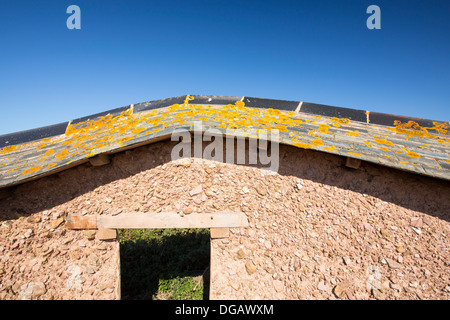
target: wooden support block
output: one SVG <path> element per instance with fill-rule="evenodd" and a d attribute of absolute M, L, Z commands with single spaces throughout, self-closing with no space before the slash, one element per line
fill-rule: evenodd
<path fill-rule="evenodd" d="M 230 232 L 229 229 L 230 228 L 211 228 L 210 231 L 210 235 L 211 239 L 225 238 L 229 237 Z"/>
<path fill-rule="evenodd" d="M 346 166 L 354 169 L 358 169 L 360 167 L 361 161 L 360 159 L 350 158 L 352 157 L 347 157 L 346 160 Z"/>
<path fill-rule="evenodd" d="M 238 227 L 244 227 L 248 226 L 248 221 L 245 213 L 227 212 L 205 213 L 193 213 L 186 215 L 181 215 L 175 212 L 163 212 L 161 213 L 134 213 L 128 214 L 126 213 L 113 216 L 102 215 L 97 217 L 97 224 L 98 228 L 125 229 L 156 228 L 195 228 Z"/>
<path fill-rule="evenodd" d="M 110 163 L 110 158 L 108 155 L 104 154 L 101 154 L 99 155 L 89 159 L 91 165 L 96 166 L 102 166 Z"/>
<path fill-rule="evenodd" d="M 117 239 L 117 231 L 114 229 L 106 229 L 102 228 L 97 230 L 97 238 L 104 241 L 107 240 L 113 240 Z"/>
<path fill-rule="evenodd" d="M 66 226 L 69 229 L 97 229 L 97 216 L 93 215 L 85 216 L 73 214 L 69 213 L 68 216 Z"/>

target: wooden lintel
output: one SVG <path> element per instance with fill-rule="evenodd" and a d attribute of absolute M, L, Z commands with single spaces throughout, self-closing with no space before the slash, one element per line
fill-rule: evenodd
<path fill-rule="evenodd" d="M 240 212 L 193 213 L 184 215 L 173 212 L 164 212 L 160 213 L 125 213 L 113 216 L 105 215 L 89 215 L 85 216 L 77 215 L 69 215 L 67 224 L 67 228 L 72 229 L 138 229 L 153 228 L 157 229 L 162 228 L 219 228 L 242 227 L 248 227 L 248 221 L 246 215 Z"/>
<path fill-rule="evenodd" d="M 95 215 L 87 215 L 85 216 L 73 214 L 69 214 L 68 216 L 66 225 L 68 229 L 97 229 L 97 216 Z"/>
<path fill-rule="evenodd" d="M 361 161 L 362 160 L 354 158 L 348 157 L 346 159 L 346 166 L 354 169 L 358 169 L 360 167 Z"/>
<path fill-rule="evenodd" d="M 110 163 L 110 159 L 109 155 L 105 154 L 101 154 L 89 159 L 90 162 L 92 166 L 102 166 Z"/>

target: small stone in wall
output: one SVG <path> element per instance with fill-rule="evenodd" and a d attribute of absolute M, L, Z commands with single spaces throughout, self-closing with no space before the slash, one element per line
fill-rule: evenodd
<path fill-rule="evenodd" d="M 51 221 L 50 226 L 51 229 L 55 229 L 57 228 L 63 223 L 64 219 L 65 218 L 58 218 L 58 219 Z"/>
<path fill-rule="evenodd" d="M 86 230 L 85 229 L 84 234 L 88 240 L 93 240 L 95 239 L 96 231 L 97 230 Z"/>
<path fill-rule="evenodd" d="M 255 188 L 258 194 L 262 196 L 265 196 L 267 194 L 267 190 L 261 186 L 256 186 Z"/>
<path fill-rule="evenodd" d="M 284 281 L 278 280 L 274 280 L 273 282 L 273 286 L 276 291 L 279 292 L 283 292 L 285 287 L 285 286 L 283 282 Z"/>
<path fill-rule="evenodd" d="M 410 225 L 415 228 L 421 228 L 423 225 L 423 220 L 419 217 L 412 217 L 410 221 Z"/>
<path fill-rule="evenodd" d="M 341 298 L 341 299 L 345 297 L 346 291 L 349 286 L 349 282 L 345 282 L 345 281 L 338 284 L 334 287 L 333 292 L 337 298 Z"/>
<path fill-rule="evenodd" d="M 256 272 L 257 268 L 251 261 L 248 261 L 245 265 L 246 270 L 249 275 L 250 275 Z"/>
<path fill-rule="evenodd" d="M 82 285 L 81 276 L 81 269 L 79 266 L 75 265 L 70 265 L 67 269 L 67 273 L 71 274 L 70 275 L 67 279 L 66 284 L 66 288 L 70 290 L 76 290 L 81 292 L 82 290 L 81 283 Z"/>
<path fill-rule="evenodd" d="M 385 229 L 381 229 L 380 232 L 382 235 L 382 236 L 387 237 L 389 237 L 391 234 L 389 230 Z"/>
<path fill-rule="evenodd" d="M 375 299 L 380 300 L 384 300 L 384 296 L 382 292 L 379 290 L 375 288 L 372 289 L 372 294 Z"/>
<path fill-rule="evenodd" d="M 36 215 L 33 215 L 27 218 L 27 222 L 32 223 L 37 223 L 41 222 L 41 218 L 40 217 Z"/>
<path fill-rule="evenodd" d="M 347 266 L 351 264 L 351 260 L 348 256 L 344 256 L 346 257 L 343 257 L 343 261 L 346 266 L 347 264 Z"/>
<path fill-rule="evenodd" d="M 86 268 L 86 272 L 89 274 L 95 274 L 95 271 L 93 267 L 89 265 L 87 265 Z"/>
<path fill-rule="evenodd" d="M 396 269 L 401 267 L 401 264 L 397 263 L 396 261 L 388 258 L 385 258 L 386 261 L 389 267 L 393 269 Z"/>
<path fill-rule="evenodd" d="M 240 287 L 240 285 L 238 281 L 236 280 L 231 280 L 230 279 L 229 284 L 234 290 L 238 291 Z"/>
<path fill-rule="evenodd" d="M 23 300 L 34 300 L 46 293 L 46 288 L 44 283 L 40 282 L 32 282 L 25 284 L 20 287 L 20 299 Z"/>
<path fill-rule="evenodd" d="M 327 283 L 326 285 L 324 280 L 323 280 L 319 282 L 318 287 L 319 290 L 328 292 L 329 290 L 330 292 L 330 287 Z"/>
<path fill-rule="evenodd" d="M 191 196 L 193 196 L 201 193 L 202 191 L 202 185 L 199 185 L 193 189 L 189 192 Z"/>
<path fill-rule="evenodd" d="M 12 222 L 8 220 L 1 223 L 3 224 L 1 226 L 8 230 L 10 230 L 12 227 Z"/>

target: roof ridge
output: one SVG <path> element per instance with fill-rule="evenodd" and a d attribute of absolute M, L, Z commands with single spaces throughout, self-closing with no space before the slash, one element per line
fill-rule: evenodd
<path fill-rule="evenodd" d="M 359 122 L 390 127 L 396 127 L 396 122 L 407 123 L 412 121 L 418 124 L 419 126 L 428 128 L 432 130 L 436 123 L 442 125 L 450 122 L 404 116 L 375 112 L 367 110 L 333 106 L 308 102 L 238 96 L 195 95 L 192 95 L 196 104 L 213 104 L 220 105 L 233 104 L 237 101 L 243 101 L 249 107 L 278 109 L 284 111 L 291 111 L 295 112 L 300 103 L 302 103 L 301 112 L 312 115 L 317 115 L 329 117 L 344 118 Z M 78 123 L 96 119 L 109 114 L 117 115 L 133 106 L 133 113 L 138 113 L 168 106 L 175 104 L 182 104 L 187 95 L 173 97 L 132 104 L 125 106 L 112 109 L 64 122 L 42 127 L 0 135 L 0 148 L 7 146 L 25 143 L 45 138 L 53 137 L 64 133 L 69 124 L 73 125 Z"/>

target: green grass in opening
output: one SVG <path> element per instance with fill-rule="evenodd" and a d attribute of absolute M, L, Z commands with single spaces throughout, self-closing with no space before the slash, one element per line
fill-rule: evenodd
<path fill-rule="evenodd" d="M 125 300 L 197 300 L 208 299 L 209 293 L 210 234 L 208 229 L 125 229 L 119 230 L 121 266 L 121 297 Z"/>

